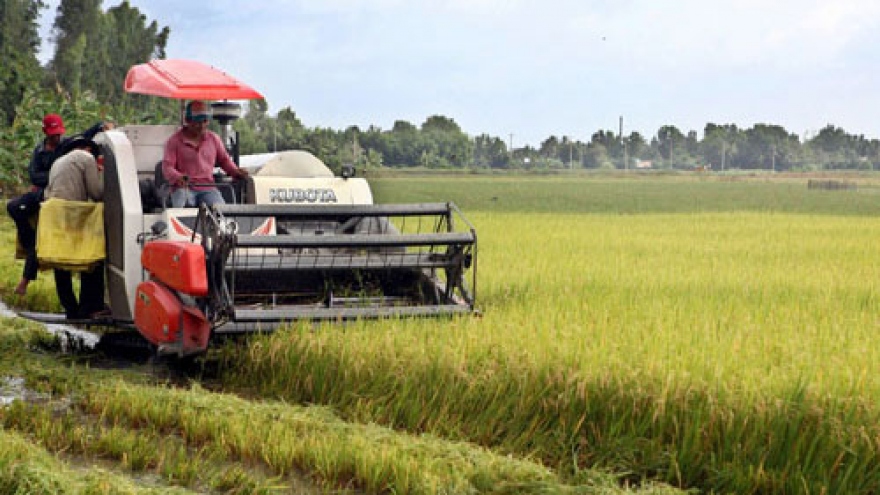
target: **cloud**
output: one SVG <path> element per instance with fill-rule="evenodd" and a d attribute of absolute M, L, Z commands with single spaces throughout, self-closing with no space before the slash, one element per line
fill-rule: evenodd
<path fill-rule="evenodd" d="M 738 0 L 734 2 L 715 0 L 545 0 L 266 0 L 258 3 L 227 0 L 197 3 L 172 0 L 129 0 L 150 19 L 171 28 L 168 57 L 199 59 L 223 68 L 254 85 L 266 95 L 272 112 L 290 105 L 307 125 L 343 128 L 352 124 L 389 127 L 397 118 L 419 123 L 435 112 L 454 118 L 469 133 L 511 134 L 535 144 L 549 136 L 579 133 L 585 140 L 596 129 L 616 128 L 620 114 L 647 136 L 666 123 L 700 130 L 707 121 L 747 126 L 759 121 L 808 128 L 835 122 L 868 130 L 874 125 L 864 109 L 877 101 L 876 46 L 880 46 L 880 2 L 861 0 Z M 120 2 L 105 2 L 105 9 Z"/>

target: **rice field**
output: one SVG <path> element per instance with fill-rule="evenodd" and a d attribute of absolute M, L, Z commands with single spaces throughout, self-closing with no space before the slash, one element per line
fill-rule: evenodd
<path fill-rule="evenodd" d="M 679 489 L 707 493 L 873 493 L 880 491 L 880 427 L 877 330 L 880 325 L 880 199 L 872 176 L 858 176 L 858 190 L 814 191 L 799 177 L 494 177 L 381 178 L 373 183 L 378 202 L 454 200 L 478 230 L 479 252 L 476 293 L 481 316 L 434 320 L 392 320 L 316 326 L 298 323 L 273 334 L 214 349 L 208 359 L 217 374 L 203 384 L 194 376 L 184 388 L 143 371 L 100 371 L 64 356 L 23 351 L 35 337 L 19 329 L 0 344 L 2 374 L 22 366 L 34 384 L 53 383 L 53 397 L 73 397 L 66 413 L 87 426 L 77 435 L 74 426 L 53 433 L 52 406 L 31 400 L 0 410 L 1 433 L 39 452 L 34 459 L 60 452 L 77 452 L 77 463 L 98 462 L 129 485 L 133 473 L 151 473 L 174 489 L 245 493 L 294 491 L 295 480 L 307 479 L 319 492 L 343 488 L 365 493 L 672 493 Z M 131 460 L 139 445 L 162 445 L 162 459 Z M 11 293 L 20 265 L 4 267 L 3 293 Z M 0 488 L 11 477 L 0 446 Z M 235 481 L 212 472 L 215 465 L 234 467 Z M 191 475 L 176 458 L 187 454 L 197 468 Z M 146 491 L 156 485 L 133 483 Z"/>

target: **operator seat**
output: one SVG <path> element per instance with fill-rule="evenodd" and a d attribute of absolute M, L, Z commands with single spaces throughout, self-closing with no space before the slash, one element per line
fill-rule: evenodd
<path fill-rule="evenodd" d="M 152 190 L 159 212 L 171 206 L 171 189 L 162 171 L 162 160 L 156 164 L 154 171 L 154 176 L 152 180 Z M 229 182 L 224 174 L 220 173 L 214 175 L 215 186 L 227 204 L 235 204 L 239 202 L 238 199 L 241 195 L 240 191 L 241 185 L 234 182 Z"/>
<path fill-rule="evenodd" d="M 138 184 L 141 201 L 142 213 L 158 213 L 165 209 L 169 203 L 168 201 L 169 193 L 167 188 L 164 184 L 164 178 L 161 173 L 161 161 L 154 172 L 154 176 L 142 178 L 138 180 Z"/>
<path fill-rule="evenodd" d="M 166 179 L 162 171 L 162 161 L 159 161 L 156 165 L 154 170 L 153 187 L 153 191 L 160 211 L 165 209 L 170 206 L 170 188 Z"/>

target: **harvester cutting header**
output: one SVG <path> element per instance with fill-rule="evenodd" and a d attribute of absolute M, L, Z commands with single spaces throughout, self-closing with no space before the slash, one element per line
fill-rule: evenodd
<path fill-rule="evenodd" d="M 134 327 L 163 354 L 189 355 L 204 352 L 212 335 L 271 330 L 283 322 L 299 320 L 338 320 L 400 316 L 426 316 L 473 312 L 476 268 L 476 231 L 453 203 L 375 205 L 366 179 L 354 177 L 350 167 L 338 178 L 316 157 L 305 151 L 291 151 L 239 157 L 237 141 L 229 130 L 241 107 L 230 101 L 263 98 L 257 91 L 209 65 L 183 60 L 156 60 L 131 68 L 125 82 L 125 91 L 175 99 L 212 101 L 213 117 L 222 127 L 221 137 L 238 165 L 250 172 L 241 180 L 214 176 L 226 204 L 195 208 L 173 208 L 168 201 L 168 187 L 160 171 L 165 143 L 178 127 L 171 125 L 128 125 L 97 135 L 104 155 L 104 185 L 107 281 L 113 324 Z"/>

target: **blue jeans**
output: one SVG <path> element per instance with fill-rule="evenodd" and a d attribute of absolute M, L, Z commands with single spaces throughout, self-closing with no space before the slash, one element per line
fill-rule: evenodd
<path fill-rule="evenodd" d="M 221 194 L 217 189 L 198 190 L 194 190 L 186 188 L 178 188 L 171 193 L 171 203 L 173 208 L 196 207 L 203 203 L 210 207 L 215 204 L 225 204 Z"/>

